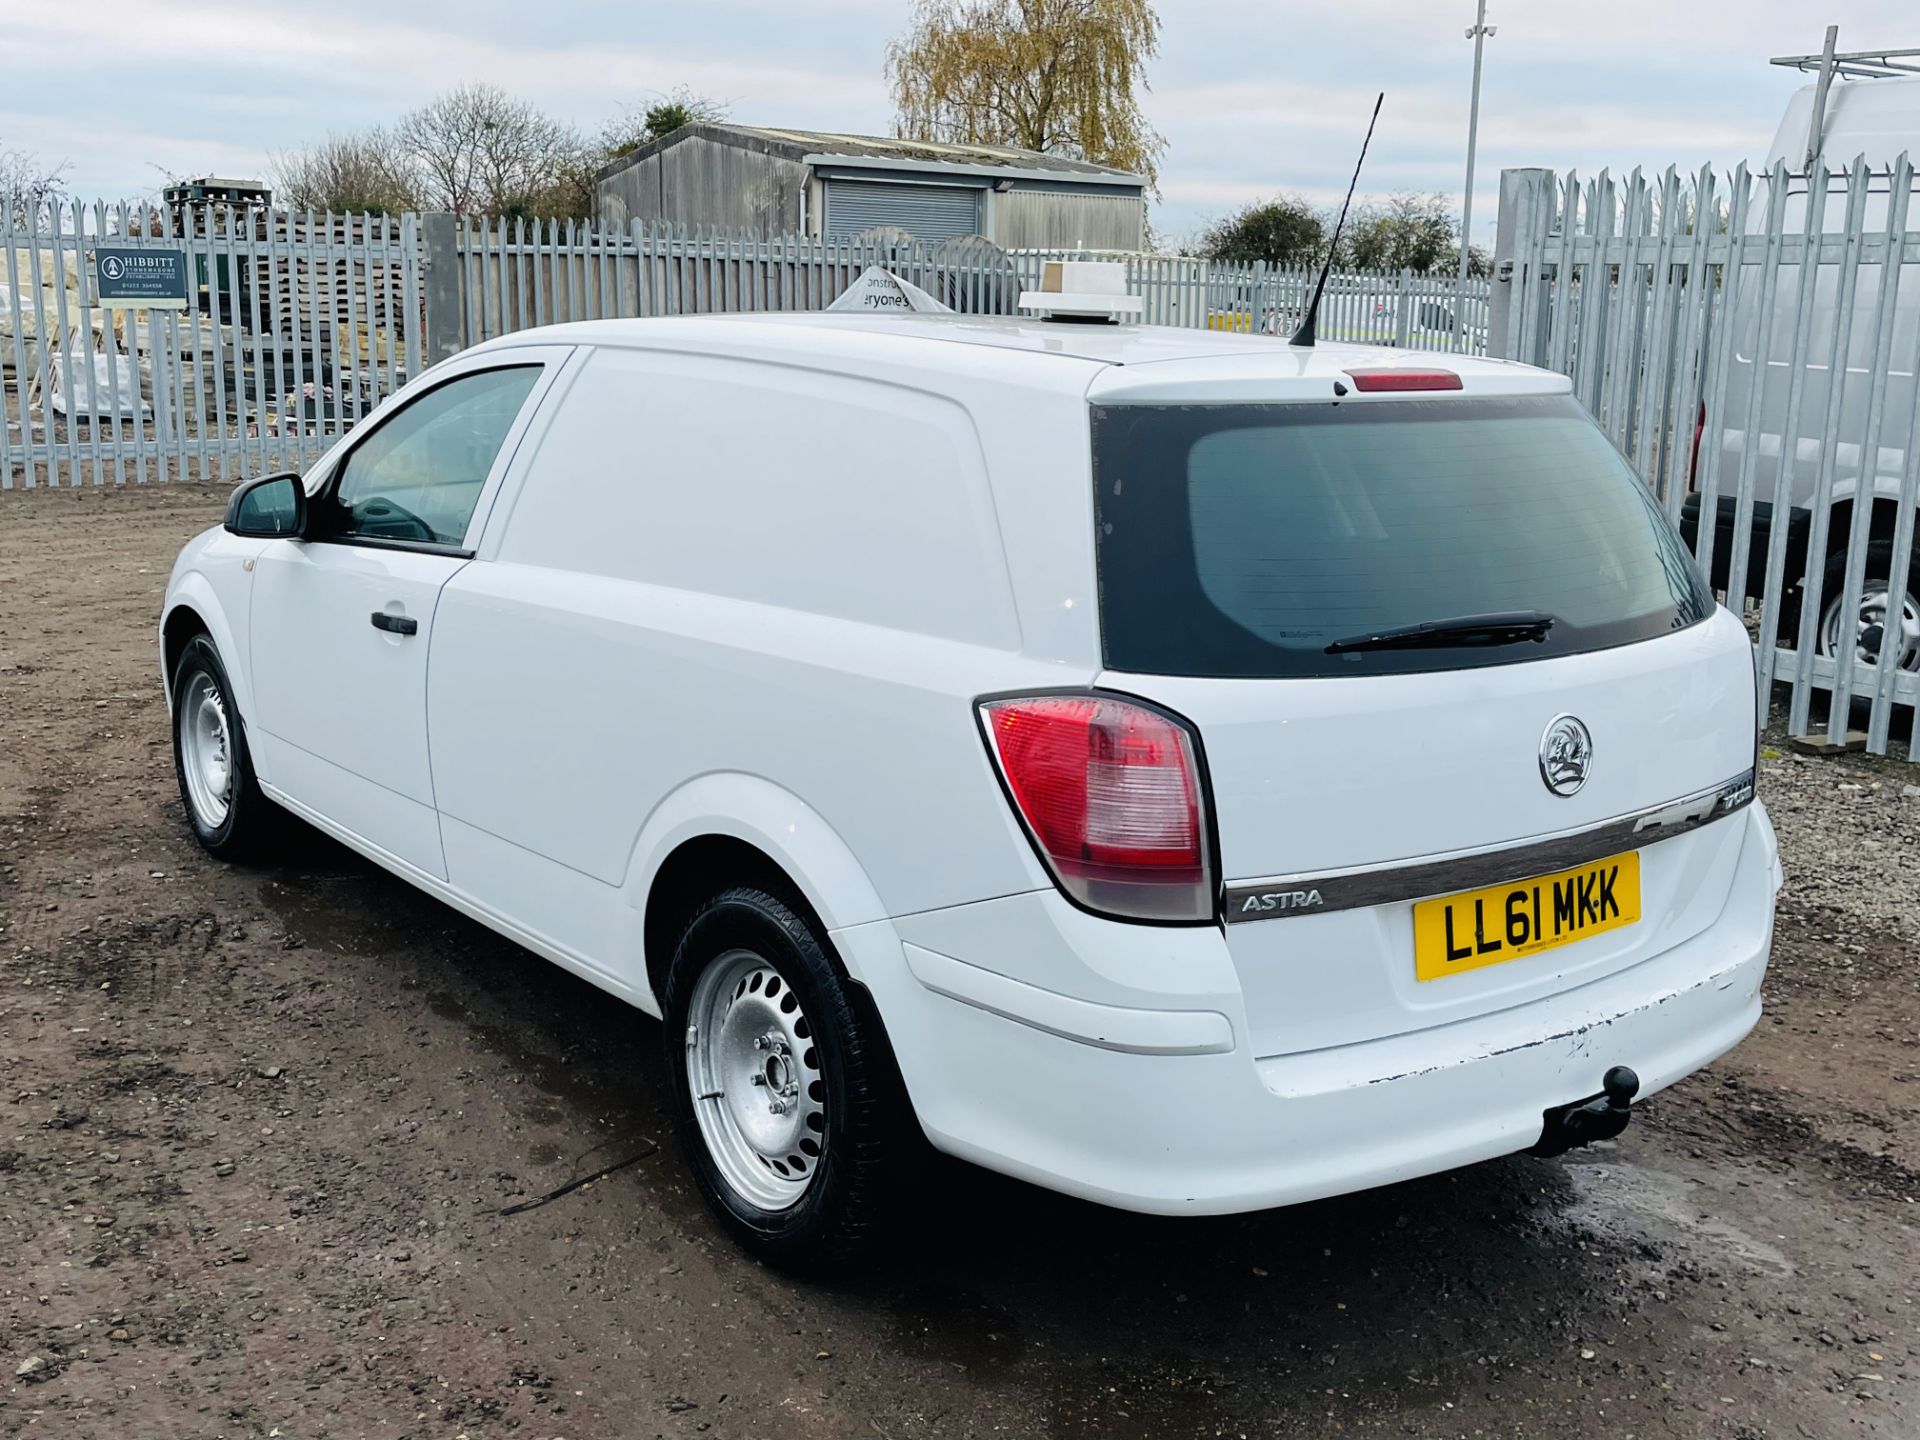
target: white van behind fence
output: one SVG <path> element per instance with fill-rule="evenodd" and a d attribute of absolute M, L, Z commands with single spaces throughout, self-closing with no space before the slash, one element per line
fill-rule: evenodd
<path fill-rule="evenodd" d="M 1887 753 L 1898 716 L 1910 749 L 1920 688 L 1920 566 L 1913 554 L 1918 465 L 1915 373 L 1920 360 L 1920 235 L 1908 230 L 1913 171 L 1905 155 L 1878 169 L 1862 157 L 1840 172 L 1819 163 L 1796 172 L 1783 157 L 1766 173 L 1632 175 L 1622 182 L 1526 169 L 1504 173 L 1491 351 L 1568 373 L 1578 395 L 1677 520 L 1728 603 L 1749 615 L 1764 706 L 1776 681 L 1789 682 L 1788 730 L 1805 733 L 1820 707 L 1827 741 Z"/>

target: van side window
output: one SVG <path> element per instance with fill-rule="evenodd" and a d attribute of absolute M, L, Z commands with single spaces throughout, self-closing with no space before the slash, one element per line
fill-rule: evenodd
<path fill-rule="evenodd" d="M 348 454 L 327 505 L 326 532 L 338 536 L 459 546 L 463 541 L 472 513 L 496 457 L 541 372 L 537 365 L 490 370 L 462 376 L 434 389 L 384 421 Z"/>

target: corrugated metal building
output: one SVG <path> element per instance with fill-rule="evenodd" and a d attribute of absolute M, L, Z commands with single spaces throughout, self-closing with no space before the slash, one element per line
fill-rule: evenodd
<path fill-rule="evenodd" d="M 764 236 L 800 233 L 831 239 L 849 238 L 876 227 L 897 226 L 930 243 L 978 233 L 1004 248 L 1032 247 L 1137 250 L 1144 244 L 1144 179 L 1116 169 L 1033 151 L 696 122 L 648 144 L 599 171 L 595 184 L 596 217 L 618 225 L 637 219 L 755 231 Z"/>

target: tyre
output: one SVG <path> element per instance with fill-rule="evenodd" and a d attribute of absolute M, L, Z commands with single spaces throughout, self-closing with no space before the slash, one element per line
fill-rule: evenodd
<path fill-rule="evenodd" d="M 183 806 L 198 841 L 210 853 L 224 860 L 243 861 L 263 858 L 277 833 L 280 811 L 260 792 L 231 686 L 216 649 L 208 636 L 198 635 L 187 643 L 175 668 L 172 684 L 174 758 Z"/>
<path fill-rule="evenodd" d="M 702 1190 L 734 1237 L 773 1263 L 804 1267 L 849 1255 L 874 1231 L 894 1175 L 907 1160 L 906 1104 L 885 1038 L 866 992 L 841 975 L 812 928 L 786 901 L 763 891 L 742 886 L 708 900 L 684 931 L 670 963 L 663 1000 L 664 1032 L 676 1132 Z"/>
<path fill-rule="evenodd" d="M 1817 655 L 1835 659 L 1844 643 L 1853 644 L 1857 667 L 1874 667 L 1883 649 L 1890 647 L 1902 672 L 1920 673 L 1920 548 L 1912 555 L 1900 605 L 1893 605 L 1889 584 L 1894 569 L 1892 540 L 1875 538 L 1867 547 L 1862 582 L 1857 593 L 1848 597 L 1845 583 L 1847 555 L 1844 547 L 1828 556 L 1822 582 L 1822 599 L 1815 634 Z"/>

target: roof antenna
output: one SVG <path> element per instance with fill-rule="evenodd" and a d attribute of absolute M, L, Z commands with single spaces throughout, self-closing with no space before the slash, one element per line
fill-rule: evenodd
<path fill-rule="evenodd" d="M 1343 202 L 1329 246 L 1329 250 L 1304 319 L 1289 341 L 1291 347 L 1312 348 L 1315 343 L 1318 311 L 1344 223 L 1384 97 L 1384 92 L 1379 93 L 1346 198 Z"/>

